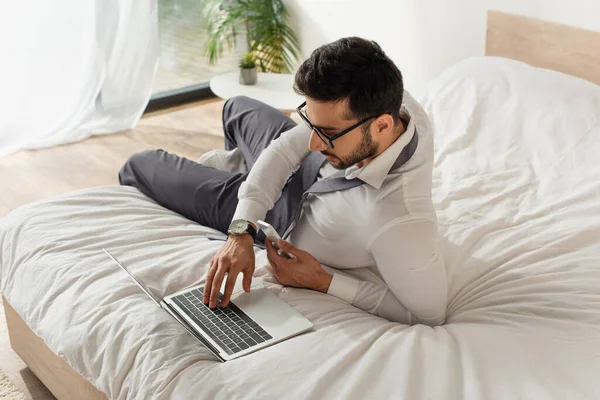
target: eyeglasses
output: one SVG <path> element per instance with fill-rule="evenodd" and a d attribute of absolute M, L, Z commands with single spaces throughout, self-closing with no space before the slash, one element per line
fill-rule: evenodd
<path fill-rule="evenodd" d="M 323 133 L 321 129 L 313 124 L 309 119 L 305 113 L 306 112 L 302 109 L 306 106 L 306 102 L 303 102 L 296 110 L 302 119 L 310 129 L 314 131 L 321 140 L 329 147 L 333 149 L 334 147 L 333 141 L 345 135 L 358 127 L 371 119 L 378 117 L 381 113 L 370 116 L 349 127 L 334 135 L 327 135 Z"/>

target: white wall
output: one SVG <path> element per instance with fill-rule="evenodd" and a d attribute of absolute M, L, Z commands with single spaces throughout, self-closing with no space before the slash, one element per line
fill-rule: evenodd
<path fill-rule="evenodd" d="M 600 0 L 403 0 L 286 0 L 302 46 L 302 59 L 308 57 L 310 52 L 321 45 L 345 36 L 360 36 L 377 41 L 403 72 L 406 88 L 415 95 L 419 95 L 426 83 L 452 64 L 467 57 L 485 54 L 486 10 L 497 10 L 588 29 L 600 31 Z"/>

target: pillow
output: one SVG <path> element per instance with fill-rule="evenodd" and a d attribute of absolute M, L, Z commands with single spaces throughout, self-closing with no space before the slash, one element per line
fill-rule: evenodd
<path fill-rule="evenodd" d="M 453 172 L 463 176 L 509 170 L 529 171 L 536 179 L 543 181 L 585 170 L 596 165 L 600 151 L 600 87 L 588 81 L 558 72 L 534 67 L 519 61 L 496 57 L 478 57 L 464 60 L 445 71 L 428 86 L 420 100 L 431 117 L 436 134 L 436 166 L 443 162 L 451 163 L 458 169 Z"/>

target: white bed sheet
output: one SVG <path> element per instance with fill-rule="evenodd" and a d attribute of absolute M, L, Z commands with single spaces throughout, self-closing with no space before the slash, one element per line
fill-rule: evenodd
<path fill-rule="evenodd" d="M 452 68 L 431 85 L 422 100 L 436 127 L 436 162 L 434 174 L 434 201 L 439 211 L 441 246 L 447 264 L 449 280 L 448 322 L 443 327 L 405 326 L 371 316 L 333 297 L 310 291 L 279 287 L 261 267 L 255 277 L 313 322 L 315 330 L 238 360 L 221 363 L 154 304 L 99 250 L 104 246 L 162 295 L 202 282 L 207 263 L 221 244 L 201 238 L 209 230 L 158 206 L 131 187 L 105 187 L 79 191 L 19 208 L 0 221 L 0 289 L 16 310 L 49 347 L 107 395 L 114 399 L 281 398 L 514 399 L 600 399 L 600 162 L 600 87 L 553 72 L 543 72 L 513 61 L 498 59 L 473 59 Z M 257 249 L 257 266 L 265 265 L 265 254 Z"/>

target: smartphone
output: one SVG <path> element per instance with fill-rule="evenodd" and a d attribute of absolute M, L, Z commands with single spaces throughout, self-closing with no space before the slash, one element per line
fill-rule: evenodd
<path fill-rule="evenodd" d="M 278 250 L 278 254 L 284 257 L 289 258 L 293 258 L 292 255 L 282 250 L 278 247 L 277 242 L 281 237 L 273 227 L 269 224 L 259 219 L 257 222 L 258 225 L 265 234 L 268 240 L 270 240 L 274 247 Z"/>

